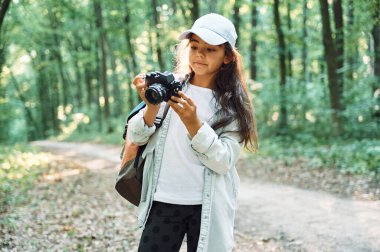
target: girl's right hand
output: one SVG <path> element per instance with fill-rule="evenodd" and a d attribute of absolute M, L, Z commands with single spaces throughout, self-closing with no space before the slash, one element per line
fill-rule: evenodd
<path fill-rule="evenodd" d="M 145 97 L 145 91 L 147 87 L 147 84 L 145 82 L 145 78 L 144 74 L 140 74 L 136 76 L 133 81 L 133 85 L 137 88 L 136 89 L 139 94 L 140 98 L 147 104 L 147 101 Z"/>
<path fill-rule="evenodd" d="M 152 104 L 147 101 L 145 94 L 145 92 L 148 87 L 145 81 L 145 76 L 144 74 L 140 74 L 136 76 L 133 81 L 133 84 L 136 88 L 139 94 L 140 98 L 144 101 L 146 105 L 150 107 L 151 106 L 159 107 L 160 106 L 159 104 L 155 105 Z"/>
<path fill-rule="evenodd" d="M 145 96 L 145 92 L 148 87 L 145 81 L 145 75 L 143 74 L 139 74 L 134 78 L 133 83 L 133 84 L 136 88 L 141 98 L 145 103 L 147 105 L 147 109 L 144 113 L 144 119 L 145 123 L 149 126 L 153 126 L 155 118 L 159 110 L 160 106 L 160 104 L 154 105 L 148 102 Z"/>

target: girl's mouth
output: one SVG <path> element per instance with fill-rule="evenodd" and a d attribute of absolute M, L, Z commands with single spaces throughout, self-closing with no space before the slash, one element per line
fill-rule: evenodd
<path fill-rule="evenodd" d="M 200 62 L 199 62 L 194 62 L 194 65 L 199 66 L 205 66 L 208 65 Z"/>

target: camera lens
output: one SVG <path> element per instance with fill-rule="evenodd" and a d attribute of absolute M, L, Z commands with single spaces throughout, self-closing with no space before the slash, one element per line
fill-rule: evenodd
<path fill-rule="evenodd" d="M 145 96 L 149 103 L 156 105 L 162 102 L 166 96 L 166 90 L 161 84 L 155 83 L 151 85 L 150 85 L 146 91 L 145 94 Z"/>

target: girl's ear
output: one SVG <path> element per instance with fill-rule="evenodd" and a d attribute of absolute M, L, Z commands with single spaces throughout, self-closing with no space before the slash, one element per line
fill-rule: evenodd
<path fill-rule="evenodd" d="M 224 58 L 223 64 L 224 62 L 224 64 L 228 64 L 236 59 L 234 57 L 233 55 L 227 56 L 227 54 Z"/>

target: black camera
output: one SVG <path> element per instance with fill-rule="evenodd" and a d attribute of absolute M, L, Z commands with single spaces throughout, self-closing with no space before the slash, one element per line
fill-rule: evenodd
<path fill-rule="evenodd" d="M 158 72 L 151 72 L 146 74 L 145 79 L 148 86 L 147 90 L 145 92 L 145 96 L 149 103 L 154 104 L 158 104 L 163 101 L 167 102 L 171 96 L 179 96 L 178 92 L 182 90 L 182 82 L 176 81 L 174 76 L 171 72 L 165 71 L 164 73 Z"/>

